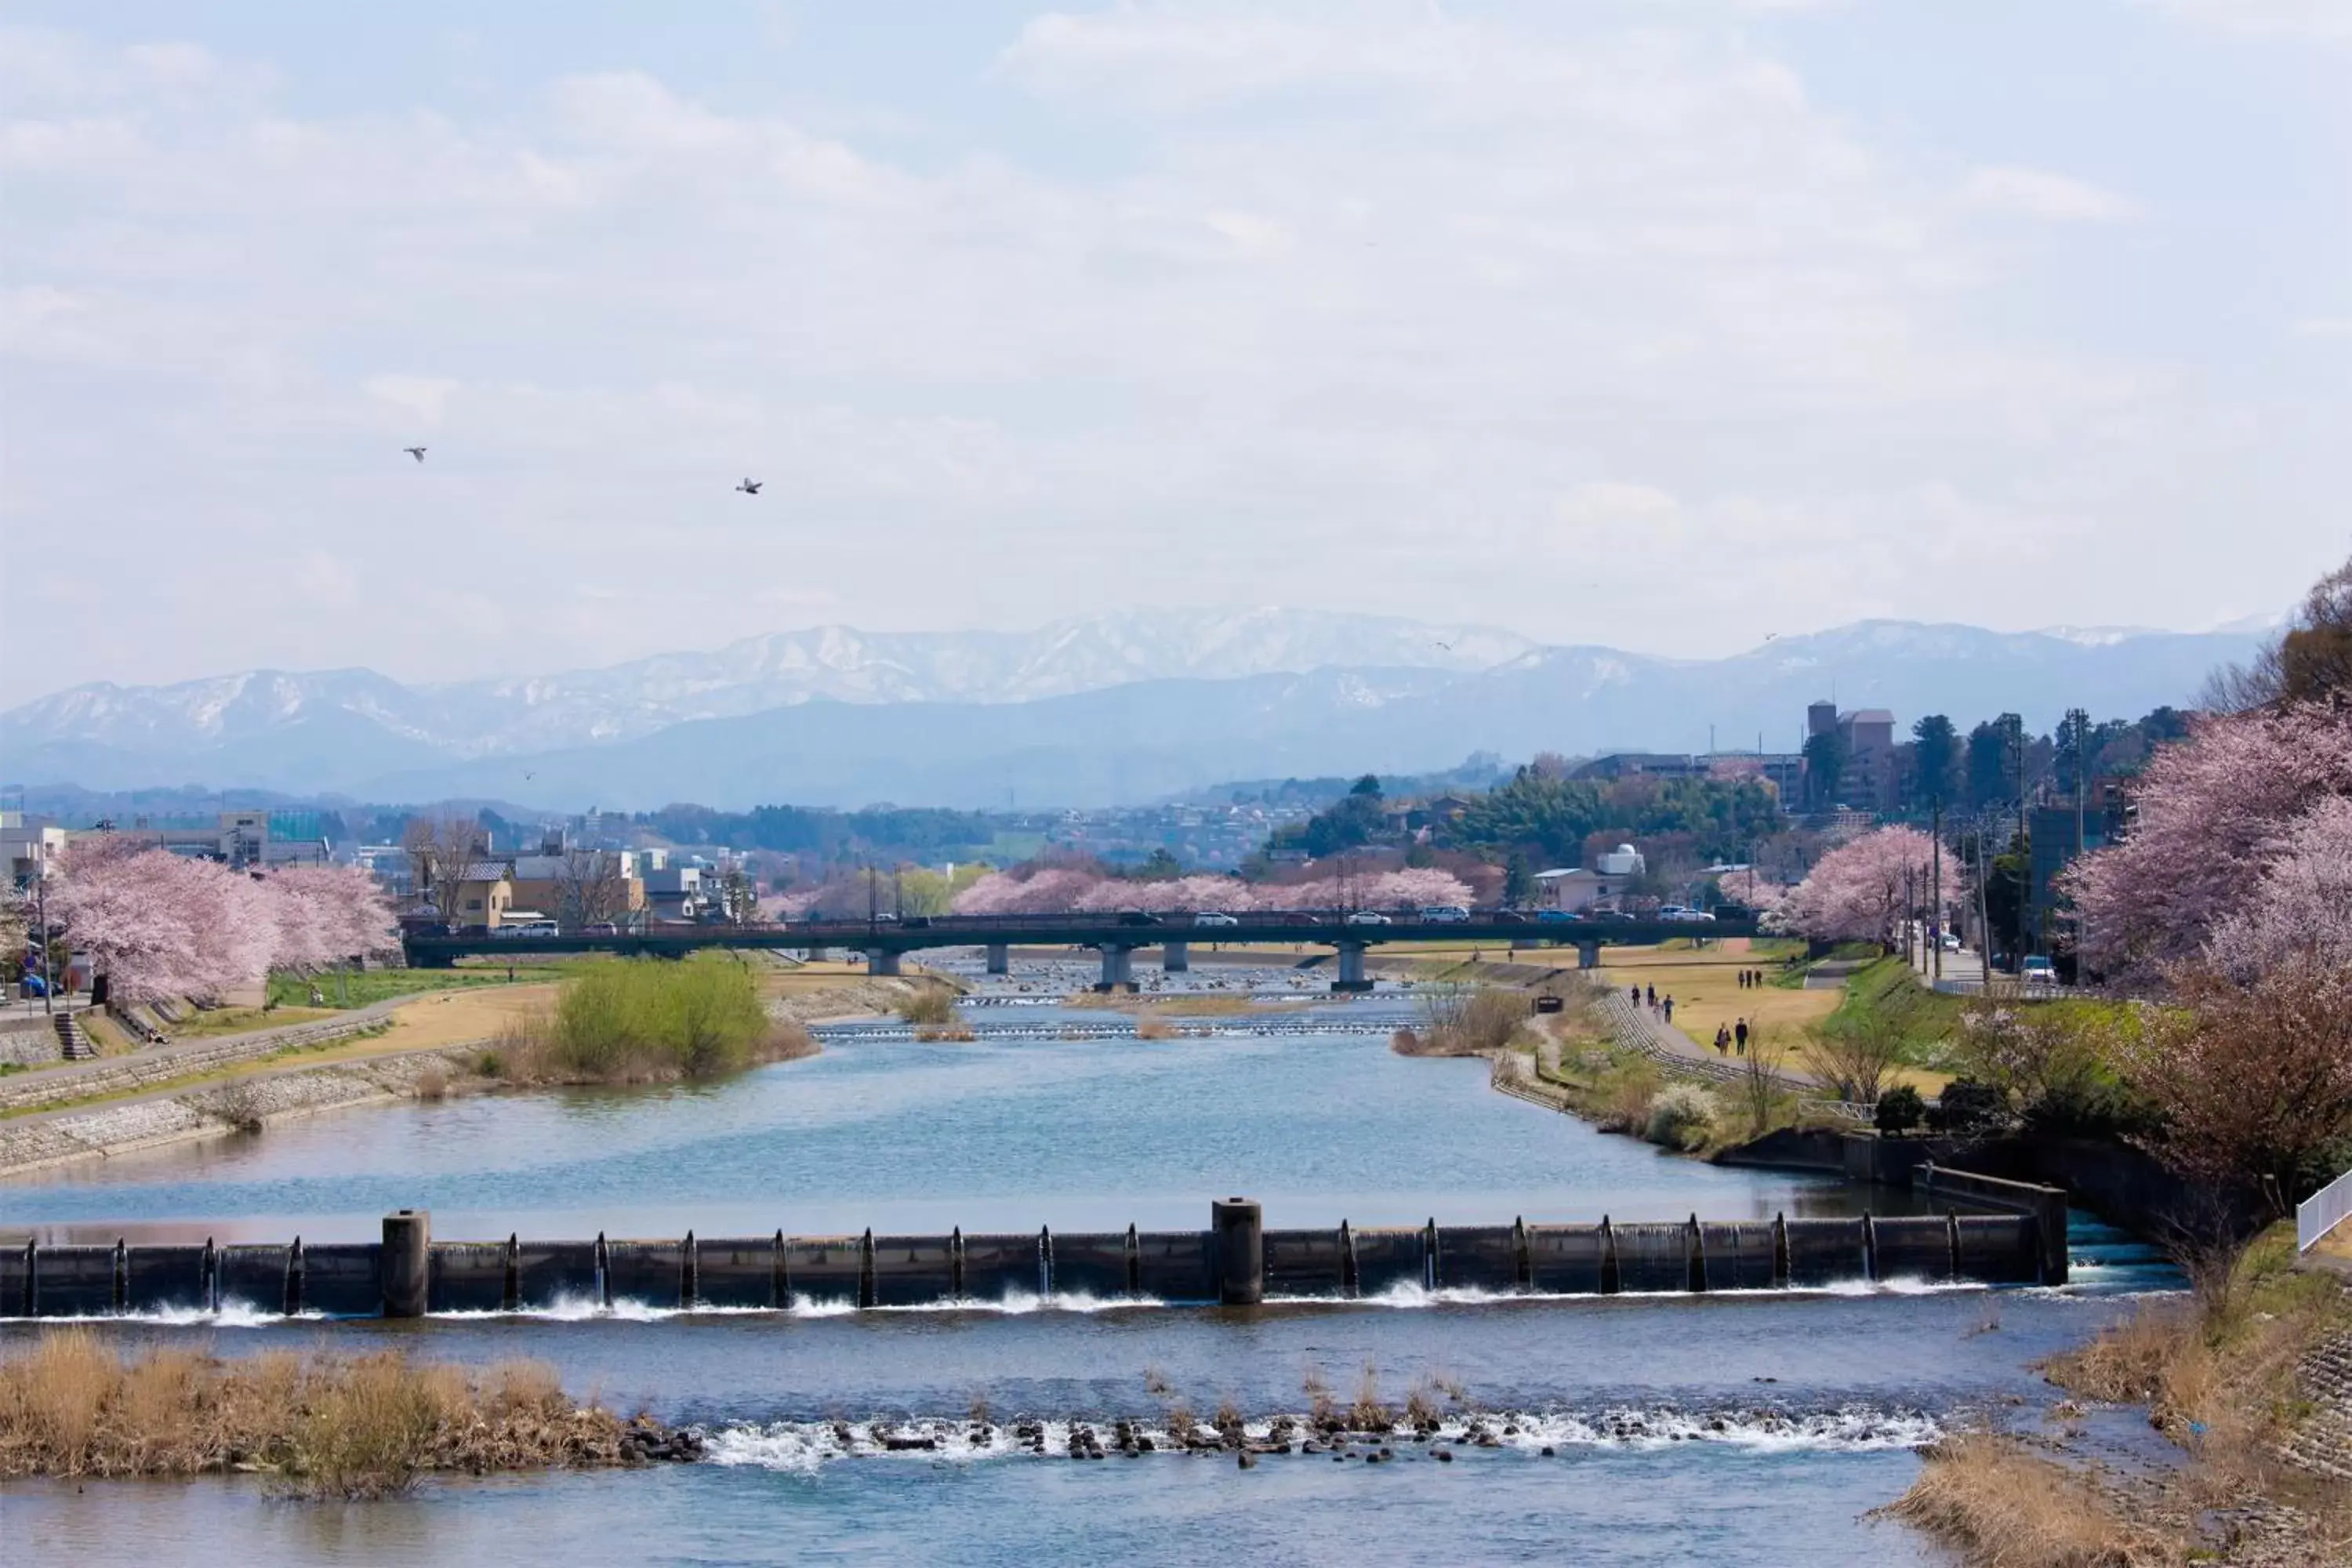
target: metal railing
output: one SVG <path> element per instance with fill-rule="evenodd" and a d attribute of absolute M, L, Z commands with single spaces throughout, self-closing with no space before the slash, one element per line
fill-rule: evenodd
<path fill-rule="evenodd" d="M 2352 1171 L 2347 1171 L 2299 1205 L 2296 1213 L 2298 1251 L 2307 1251 L 2336 1226 L 2352 1215 Z"/>

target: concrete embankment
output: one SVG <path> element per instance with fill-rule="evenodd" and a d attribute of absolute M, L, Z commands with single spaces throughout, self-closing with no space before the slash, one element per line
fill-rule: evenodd
<path fill-rule="evenodd" d="M 137 1092 L 294 1050 L 318 1047 L 383 1026 L 396 1009 L 415 1000 L 403 997 L 355 1009 L 333 1018 L 213 1039 L 166 1045 L 122 1056 L 59 1065 L 0 1078 L 0 1115 L 78 1100 Z"/>
<path fill-rule="evenodd" d="M 453 1039 L 436 1008 L 498 996 L 488 988 L 474 992 L 399 999 L 319 1023 L 136 1053 L 0 1080 L 1 1110 L 13 1105 L 19 1112 L 0 1121 L 0 1176 L 261 1128 L 318 1112 L 409 1100 L 432 1095 L 478 1092 L 509 1087 L 479 1072 L 479 1057 L 491 1037 Z M 904 985 L 861 980 L 771 1001 L 771 1016 L 795 1023 L 870 1015 L 904 997 Z M 237 1069 L 286 1053 L 327 1047 L 390 1024 L 384 1050 L 352 1059 Z M 402 1032 L 413 1019 L 422 1022 L 415 1033 L 437 1043 L 400 1051 Z"/>
<path fill-rule="evenodd" d="M 386 1215 L 380 1244 L 22 1245 L 0 1253 L 0 1315 L 56 1317 L 243 1305 L 267 1312 L 405 1317 L 456 1310 L 541 1310 L 563 1306 L 781 1310 L 827 1303 L 875 1308 L 1055 1297 L 1249 1306 L 1275 1298 L 1349 1300 L 1410 1290 L 1564 1295 L 1779 1289 L 1895 1280 L 2023 1285 L 2050 1279 L 2042 1222 L 2032 1212 L 1837 1218 L 1573 1224 L 1267 1229 L 1255 1202 L 1232 1197 L 1213 1203 L 1209 1228 L 1196 1231 L 879 1236 L 766 1237 L 436 1242 L 421 1210 Z"/>
<path fill-rule="evenodd" d="M 292 1067 L 87 1108 L 31 1114 L 0 1122 L 0 1174 L 11 1174 L 183 1142 L 254 1131 L 299 1116 L 417 1098 L 420 1085 L 436 1075 L 450 1088 L 463 1087 L 478 1047 L 458 1046 L 369 1058 L 350 1062 Z"/>

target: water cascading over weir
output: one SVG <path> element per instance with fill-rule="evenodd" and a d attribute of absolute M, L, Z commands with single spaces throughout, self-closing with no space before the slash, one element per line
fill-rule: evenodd
<path fill-rule="evenodd" d="M 379 1243 L 44 1246 L 31 1241 L 0 1253 L 0 1317 L 63 1318 L 224 1309 L 332 1317 L 412 1317 L 455 1311 L 533 1311 L 634 1304 L 655 1310 L 777 1310 L 832 1303 L 864 1308 L 992 1303 L 1023 1298 L 1123 1300 L 1177 1306 L 1377 1297 L 1402 1289 L 1572 1297 L 1810 1289 L 1894 1280 L 2011 1285 L 2065 1282 L 2064 1195 L 2053 1189 L 1996 1184 L 2015 1190 L 1972 1195 L 2009 1212 L 1758 1220 L 1471 1226 L 1265 1229 L 1258 1204 L 1240 1197 L 1215 1201 L 1207 1230 L 877 1236 L 702 1237 L 645 1239 L 435 1241 L 422 1210 L 387 1215 Z"/>

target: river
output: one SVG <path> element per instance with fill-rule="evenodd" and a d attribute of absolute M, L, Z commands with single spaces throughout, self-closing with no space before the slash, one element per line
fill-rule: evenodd
<path fill-rule="evenodd" d="M 650 1473 L 438 1481 L 410 1500 L 341 1507 L 270 1503 L 251 1480 L 6 1489 L 7 1532 L 62 1561 L 315 1562 L 819 1561 L 1416 1563 L 1571 1560 L 1620 1564 L 1940 1562 L 1916 1537 L 1864 1518 L 1916 1473 L 1915 1446 L 1969 1411 L 2037 1410 L 2047 1396 L 2026 1363 L 2087 1333 L 2144 1281 L 2125 1276 L 2064 1291 L 1843 1288 L 1831 1292 L 1565 1300 L 1391 1297 L 1228 1311 L 1010 1300 L 982 1309 L 673 1315 L 625 1310 L 334 1325 L 258 1318 L 109 1323 L 112 1334 L 205 1339 L 226 1354 L 286 1344 L 396 1342 L 449 1359 L 544 1358 L 574 1391 L 707 1428 L 712 1459 Z M 1382 996 L 1293 1016 L 1349 1031 L 1132 1040 L 835 1041 L 824 1054 L 707 1089 L 501 1096 L 327 1115 L 244 1138 L 61 1170 L 0 1186 L 0 1238 L 371 1237 L 387 1207 L 428 1206 L 444 1237 L 858 1230 L 1199 1227 L 1213 1194 L 1257 1196 L 1271 1226 L 1752 1216 L 1852 1210 L 1871 1195 L 1809 1177 L 1719 1169 L 1676 1159 L 1488 1089 L 1484 1062 L 1401 1058 L 1385 1045 L 1401 1003 Z M 1223 1400 L 1258 1418 L 1306 1410 L 1313 1380 L 1348 1402 L 1369 1377 L 1391 1405 L 1418 1383 L 1456 1410 L 1483 1410 L 1497 1447 L 1401 1445 L 1394 1463 L 1272 1456 L 1254 1468 L 1166 1453 L 1086 1464 L 1057 1457 L 1066 1423 L 1129 1417 L 1161 1428 L 1174 1398 L 1204 1418 Z M 1047 1422 L 1051 1459 L 964 1433 L 973 1403 Z M 871 1454 L 875 1422 L 931 1422 L 941 1452 Z"/>

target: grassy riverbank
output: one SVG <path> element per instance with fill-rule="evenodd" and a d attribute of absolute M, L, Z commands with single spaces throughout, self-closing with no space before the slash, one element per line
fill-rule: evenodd
<path fill-rule="evenodd" d="M 266 1474 L 286 1494 L 319 1498 L 371 1498 L 404 1492 L 430 1471 L 467 1473 L 623 1466 L 684 1453 L 677 1436 L 644 1421 L 627 1423 L 604 1407 L 569 1399 L 551 1370 L 533 1362 L 506 1362 L 483 1370 L 419 1363 L 396 1351 L 355 1356 L 276 1352 L 232 1361 L 181 1347 L 124 1348 L 110 1345 L 84 1328 L 46 1331 L 30 1348 L 0 1362 L 0 1477 L 182 1477 L 235 1471 Z"/>
<path fill-rule="evenodd" d="M 1929 1449 L 1920 1479 L 1889 1511 L 1958 1547 L 1976 1564 L 2126 1565 L 2216 1561 L 2256 1565 L 2352 1561 L 2352 1486 L 2321 1467 L 2352 1468 L 2352 1398 L 2340 1385 L 2352 1359 L 2352 1293 L 2334 1273 L 2296 1269 L 2291 1230 L 2274 1226 L 2231 1264 L 2195 1268 L 2198 1289 L 2189 1299 L 2157 1301 L 2041 1368 L 2054 1385 L 2081 1400 L 2146 1406 L 2150 1424 L 2182 1450 L 2177 1468 L 2146 1476 L 2091 1467 L 2062 1429 L 2074 1407 L 2058 1405 L 2059 1438 L 1974 1432 Z"/>

